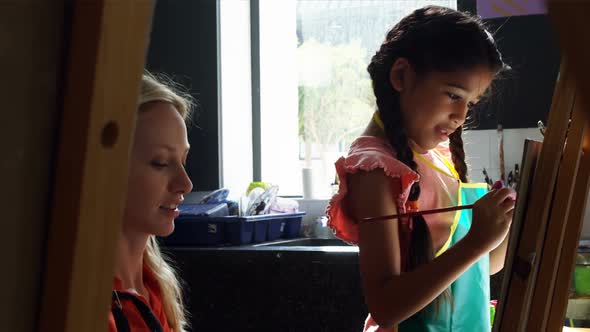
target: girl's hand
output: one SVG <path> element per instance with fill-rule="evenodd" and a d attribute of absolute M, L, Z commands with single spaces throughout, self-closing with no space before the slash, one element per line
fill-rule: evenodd
<path fill-rule="evenodd" d="M 487 252 L 494 249 L 504 240 L 508 233 L 512 219 L 516 195 L 515 191 L 509 188 L 504 188 L 491 191 L 476 202 L 473 208 L 473 219 L 471 227 L 466 237 L 472 241 L 473 245 Z"/>

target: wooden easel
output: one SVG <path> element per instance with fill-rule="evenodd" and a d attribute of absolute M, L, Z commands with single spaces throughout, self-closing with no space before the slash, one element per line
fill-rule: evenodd
<path fill-rule="evenodd" d="M 532 185 L 534 189 L 531 194 L 525 216 L 522 222 L 522 232 L 516 242 L 511 238 L 507 260 L 512 265 L 507 268 L 504 283 L 504 293 L 494 325 L 494 331 L 562 331 L 569 290 L 590 181 L 590 134 L 589 127 L 590 110 L 587 106 L 590 96 L 590 67 L 586 62 L 590 57 L 590 33 L 578 30 L 590 14 L 590 3 L 578 1 L 550 1 L 549 11 L 558 32 L 563 50 L 562 63 L 549 117 L 547 130 Z"/>
<path fill-rule="evenodd" d="M 153 1 L 73 0 L 72 22 L 68 29 L 70 36 L 66 67 L 63 106 L 49 229 L 38 331 L 54 331 L 67 332 L 90 331 L 102 332 L 107 330 L 107 319 L 110 306 L 115 254 L 126 193 L 129 155 L 137 110 L 137 101 L 152 19 Z"/>

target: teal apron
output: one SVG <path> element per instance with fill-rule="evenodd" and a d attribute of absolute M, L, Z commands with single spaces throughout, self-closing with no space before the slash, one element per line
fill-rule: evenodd
<path fill-rule="evenodd" d="M 449 331 L 471 332 L 490 331 L 491 327 L 489 306 L 490 298 L 489 265 L 489 255 L 485 255 L 460 276 L 449 288 L 452 295 L 452 304 L 447 301 L 442 301 L 438 315 L 435 315 L 434 306 L 430 305 L 424 313 L 415 315 L 398 325 L 397 331 L 402 332 L 426 331 L 430 332 Z M 454 221 L 451 227 L 451 233 L 448 241 L 435 256 L 437 256 L 456 243 L 466 235 L 471 225 L 472 217 L 472 209 L 457 211 Z M 486 183 L 463 183 L 459 181 L 458 205 L 472 204 L 488 192 Z M 457 180 L 459 177 L 452 164 L 440 154 L 439 155 Z M 438 170 L 442 171 L 427 160 L 423 159 L 428 164 Z M 417 155 L 421 160 L 422 156 Z"/>

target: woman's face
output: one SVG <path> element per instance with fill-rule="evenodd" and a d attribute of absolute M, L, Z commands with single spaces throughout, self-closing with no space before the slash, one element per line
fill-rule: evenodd
<path fill-rule="evenodd" d="M 145 235 L 167 236 L 173 232 L 174 228 L 173 220 L 179 213 L 177 206 L 183 202 L 183 195 L 192 190 L 192 184 L 184 168 L 189 148 L 185 123 L 173 104 L 162 102 L 154 102 L 144 106 L 138 114 L 133 146 L 131 153 L 127 197 L 124 214 L 123 229 L 127 232 L 133 232 Z"/>
<path fill-rule="evenodd" d="M 435 72 L 418 79 L 409 65 L 407 68 L 403 68 L 403 81 L 391 82 L 396 83 L 401 96 L 401 108 L 404 115 L 406 129 L 413 148 L 420 152 L 424 152 L 435 147 L 440 143 L 447 140 L 452 133 L 465 122 L 468 110 L 476 105 L 489 87 L 493 79 L 493 73 L 487 68 L 482 66 L 466 70 L 451 72 Z"/>

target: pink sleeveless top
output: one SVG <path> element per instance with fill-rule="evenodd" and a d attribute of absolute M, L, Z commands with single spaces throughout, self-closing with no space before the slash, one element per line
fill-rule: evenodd
<path fill-rule="evenodd" d="M 348 192 L 347 183 L 347 175 L 356 173 L 360 171 L 371 171 L 379 168 L 383 170 L 386 175 L 392 179 L 393 191 L 398 196 L 394 198 L 399 214 L 407 211 L 407 202 L 410 188 L 419 179 L 421 188 L 421 194 L 418 201 L 420 210 L 448 207 L 456 205 L 458 200 L 458 182 L 441 157 L 444 156 L 450 160 L 448 147 L 443 144 L 436 148 L 437 152 L 431 150 L 424 154 L 415 154 L 414 159 L 418 166 L 418 174 L 395 158 L 395 152 L 389 143 L 381 138 L 370 136 L 361 136 L 352 143 L 348 156 L 340 158 L 335 164 L 340 183 L 338 193 L 332 197 L 326 211 L 329 220 L 328 224 L 332 229 L 337 237 L 351 244 L 358 244 L 358 223 L 348 215 L 343 201 Z M 449 212 L 424 216 L 433 237 L 434 244 L 445 241 L 445 245 L 438 251 L 437 256 L 449 246 L 446 238 L 441 240 L 437 234 L 446 234 L 449 230 L 455 216 L 455 212 Z M 408 257 L 412 226 L 408 219 L 402 219 L 399 223 L 399 236 L 401 263 L 401 270 L 406 272 L 406 264 Z M 388 330 L 380 328 L 369 315 L 366 322 L 364 331 L 379 332 L 394 331 L 397 329 Z"/>

